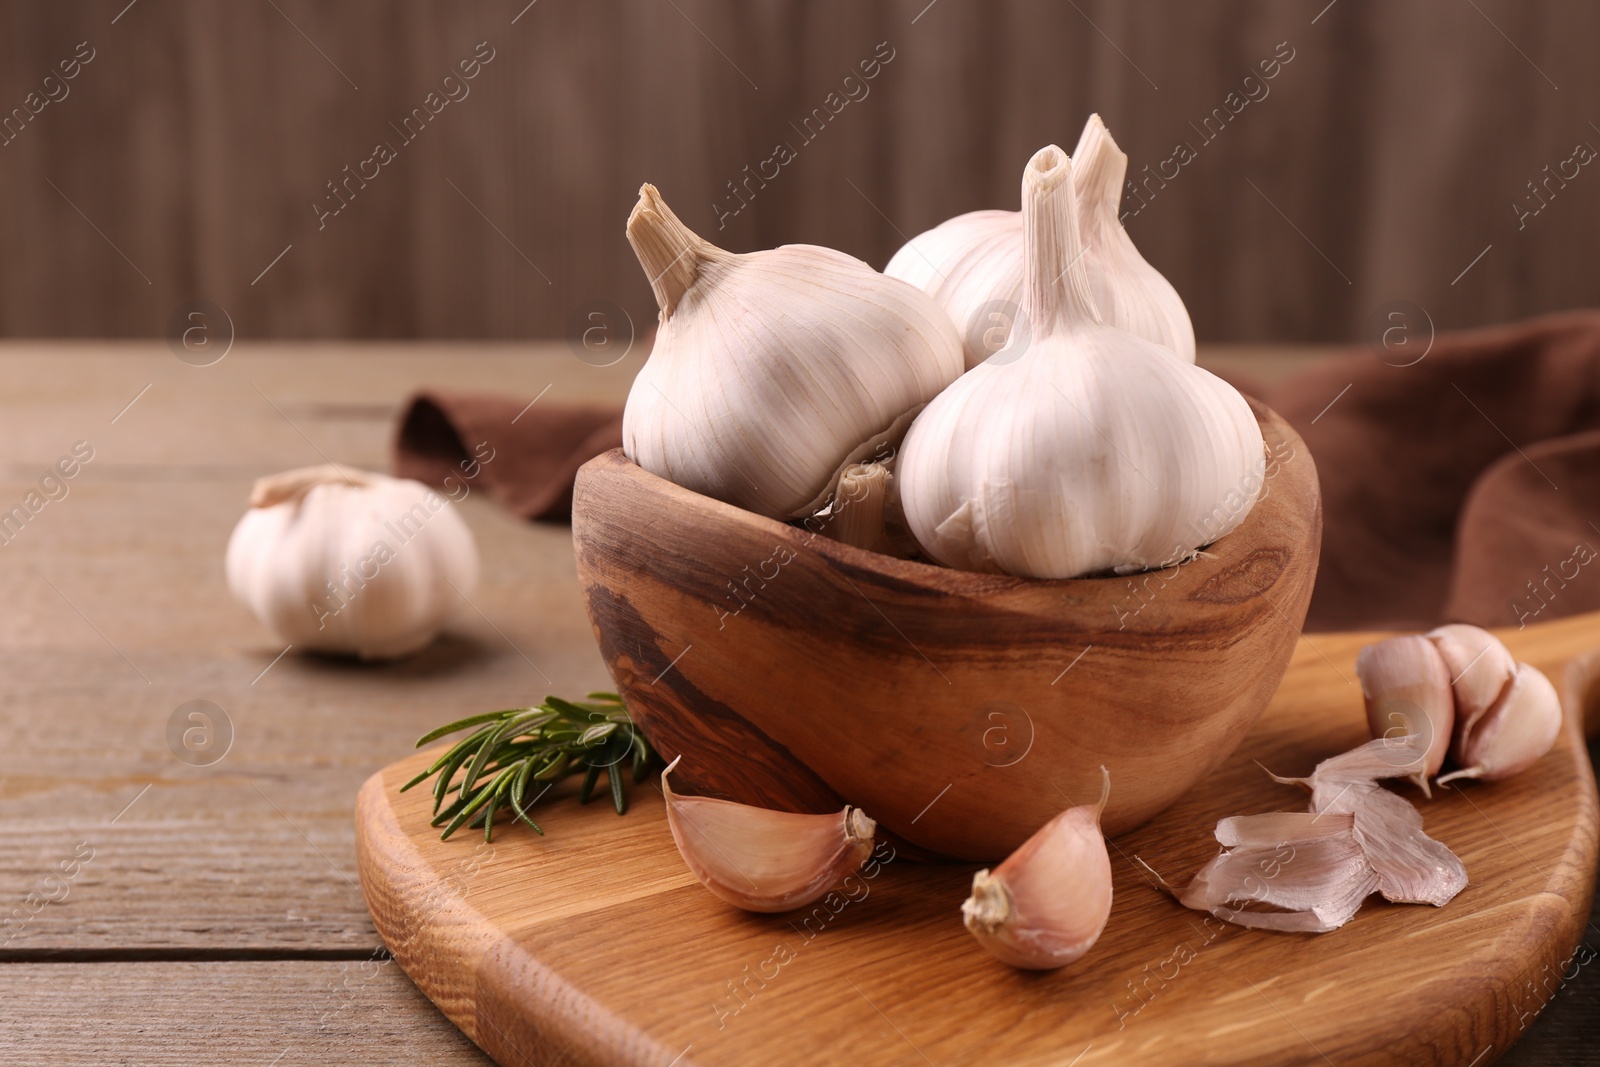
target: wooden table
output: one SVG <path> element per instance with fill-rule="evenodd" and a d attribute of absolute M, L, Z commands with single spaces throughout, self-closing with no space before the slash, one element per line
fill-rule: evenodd
<path fill-rule="evenodd" d="M 0 924 L 1 1062 L 37 1064 L 482 1064 L 488 1061 L 416 992 L 377 941 L 355 880 L 351 804 L 365 777 L 409 751 L 416 736 L 448 718 L 609 685 L 581 606 L 566 526 L 522 524 L 476 494 L 462 505 L 483 554 L 483 582 L 438 644 L 402 665 L 362 667 L 289 653 L 228 596 L 221 554 L 255 476 L 328 459 L 383 470 L 397 406 L 423 384 L 560 400 L 620 401 L 644 354 L 638 350 L 608 369 L 585 365 L 562 345 L 240 345 L 209 368 L 180 363 L 163 344 L 8 344 L 0 345 L 0 512 L 22 499 L 48 466 L 86 440 L 94 459 L 0 551 L 0 728 Z M 1586 1037 L 1600 1022 L 1600 979 L 1585 965 L 1503 1063 L 1598 1062 Z M 167 738 L 178 707 L 195 699 L 219 705 L 233 737 L 224 757 L 201 767 L 179 761 Z M 1255 353 L 1229 349 L 1212 355 L 1268 380 L 1315 356 L 1302 350 Z"/>

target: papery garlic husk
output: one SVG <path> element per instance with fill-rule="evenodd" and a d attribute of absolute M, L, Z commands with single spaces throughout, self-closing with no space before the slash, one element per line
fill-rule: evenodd
<path fill-rule="evenodd" d="M 1559 697 L 1549 679 L 1539 670 L 1527 664 L 1518 664 L 1511 684 L 1491 708 L 1473 722 L 1460 738 L 1456 759 L 1462 768 L 1437 779 L 1440 784 L 1463 778 L 1500 780 L 1520 772 L 1535 763 L 1553 747 L 1561 729 L 1563 713 Z"/>
<path fill-rule="evenodd" d="M 1230 532 L 1248 515 L 1264 484 L 1263 436 L 1249 404 L 1231 385 L 1150 342 L 1103 323 L 1089 291 L 1078 233 L 1069 159 L 1057 146 L 1047 146 L 1028 162 L 1022 185 L 1027 281 L 1022 303 L 1032 331 L 958 379 L 923 410 L 907 435 L 895 472 L 908 527 L 926 554 L 951 567 L 1039 578 L 1062 578 L 1171 565 Z"/>
<path fill-rule="evenodd" d="M 1504 693 L 1516 674 L 1517 664 L 1507 647 L 1492 634 L 1478 627 L 1466 624 L 1451 624 L 1433 629 L 1426 635 L 1439 651 L 1449 673 L 1455 701 L 1454 745 L 1451 753 L 1461 763 L 1461 742 L 1473 729 L 1478 720 Z"/>
<path fill-rule="evenodd" d="M 654 347 L 628 394 L 623 421 L 624 452 L 636 464 L 683 487 L 772 518 L 809 517 L 832 492 L 838 472 L 904 431 L 908 416 L 962 373 L 960 338 L 942 309 L 926 294 L 839 251 L 799 244 L 744 254 L 729 253 L 699 238 L 678 219 L 648 183 L 627 223 L 627 235 L 650 281 L 661 312 Z"/>
<path fill-rule="evenodd" d="M 677 758 L 661 775 L 670 830 L 680 854 L 696 878 L 719 898 L 745 911 L 768 913 L 788 911 L 817 900 L 865 862 L 872 852 L 876 823 L 858 809 L 849 806 L 833 814 L 802 814 L 766 809 L 715 798 L 679 795 L 670 788 L 670 775 L 677 763 Z"/>
<path fill-rule="evenodd" d="M 1370 733 L 1377 739 L 1393 739 L 1414 736 L 1422 738 L 1423 760 L 1407 774 L 1425 794 L 1431 796 L 1428 778 L 1438 772 L 1448 752 L 1455 720 L 1455 700 L 1451 684 L 1451 673 L 1435 644 L 1424 636 L 1408 635 L 1383 640 L 1364 647 L 1357 656 L 1356 670 L 1361 683 Z"/>
<path fill-rule="evenodd" d="M 1069 808 L 1054 817 L 992 871 L 985 869 L 975 874 L 970 895 L 961 908 L 965 926 L 991 954 L 1009 965 L 1025 969 L 1055 969 L 1077 960 L 1093 946 L 1108 920 L 1112 899 L 1112 879 L 1105 839 L 1100 828 L 1100 817 L 1110 792 L 1110 775 L 1102 766 L 1103 792 L 1096 804 Z"/>
<path fill-rule="evenodd" d="M 1073 155 L 1074 183 L 1091 292 L 1106 322 L 1160 345 L 1192 364 L 1196 358 L 1192 322 L 1177 292 L 1167 280 L 1143 259 L 1120 222 L 1119 211 L 1127 162 L 1097 113 L 1088 119 Z M 1023 290 L 1023 228 L 1021 212 L 985 210 L 959 215 L 911 239 L 889 262 L 884 273 L 907 281 L 934 296 L 962 332 L 968 369 L 1001 349 L 1016 324 Z"/>
<path fill-rule="evenodd" d="M 1422 815 L 1410 801 L 1381 787 L 1379 779 L 1405 776 L 1428 752 L 1430 740 L 1420 735 L 1377 738 L 1347 752 L 1322 761 L 1307 779 L 1273 778 L 1281 783 L 1301 785 L 1311 793 L 1310 811 L 1317 815 L 1353 814 L 1353 832 L 1377 878 L 1377 890 L 1391 902 L 1444 905 L 1464 888 L 1468 879 L 1462 862 L 1447 846 L 1424 833 Z"/>
<path fill-rule="evenodd" d="M 1185 905 L 1245 927 L 1291 932 L 1328 932 L 1344 925 L 1360 908 L 1365 898 L 1378 889 L 1378 880 L 1355 835 L 1353 814 L 1275 812 L 1257 815 L 1230 817 L 1218 822 L 1214 835 L 1224 849 L 1198 872 L 1183 890 L 1175 890 L 1157 875 L 1159 883 Z"/>
<path fill-rule="evenodd" d="M 447 498 L 419 482 L 329 464 L 290 471 L 256 481 L 248 510 L 234 529 L 226 551 L 225 573 L 233 595 L 283 640 L 297 648 L 352 654 L 364 659 L 393 658 L 411 653 L 432 642 L 459 596 L 470 596 L 477 582 L 480 558 L 471 532 Z"/>

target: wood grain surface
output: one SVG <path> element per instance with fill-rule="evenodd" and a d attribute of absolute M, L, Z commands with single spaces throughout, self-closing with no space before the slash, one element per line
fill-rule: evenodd
<path fill-rule="evenodd" d="M 75 440 L 91 441 L 97 457 L 0 555 L 0 910 L 31 916 L 0 934 L 0 994 L 10 1007 L 0 1022 L 0 1062 L 211 1067 L 416 1063 L 482 1065 L 488 1060 L 388 965 L 376 983 L 356 977 L 384 952 L 359 892 L 351 811 L 362 782 L 447 717 L 608 684 L 582 605 L 566 527 L 515 522 L 479 498 L 462 505 L 484 557 L 483 586 L 451 619 L 443 645 L 411 664 L 363 668 L 287 653 L 226 595 L 220 554 L 254 477 L 323 458 L 382 469 L 398 403 L 418 385 L 497 390 L 530 398 L 620 402 L 642 352 L 604 370 L 577 361 L 564 345 L 240 345 L 213 368 L 184 366 L 162 344 L 0 342 L 0 501 L 15 502 Z M 1600 968 L 1584 966 L 1504 1061 L 1520 1065 L 1592 1062 Z M 209 768 L 182 765 L 167 746 L 166 723 L 182 701 L 212 699 L 235 724 L 233 749 Z M 96 850 L 62 898 L 28 911 L 28 894 L 60 896 L 43 881 L 84 842 Z M 1215 352 L 1262 376 L 1308 359 L 1299 349 Z M 329 999 L 347 980 L 364 991 L 323 1030 Z M 555 829 L 586 811 L 552 810 Z M 891 1062 L 923 1062 L 908 1051 Z"/>
<path fill-rule="evenodd" d="M 1583 2 L 1315 3 L 992 0 L 782 0 L 753 7 L 738 0 L 600 0 L 571 5 L 510 0 L 273 0 L 89 0 L 72 4 L 11 3 L 0 9 L 0 115 L 9 115 L 84 41 L 96 57 L 1 148 L 0 332 L 10 336 L 160 336 L 184 302 L 204 297 L 226 308 L 247 337 L 555 337 L 592 301 L 615 301 L 644 328 L 655 309 L 621 229 L 640 182 L 654 181 L 688 223 L 738 251 L 797 241 L 835 246 L 881 267 L 906 238 L 961 211 L 1016 206 L 1021 166 L 1044 143 L 1073 144 L 1089 111 L 1105 114 L 1142 189 L 1129 233 L 1184 297 L 1202 339 L 1357 340 L 1368 336 L 1381 305 L 1402 298 L 1420 303 L 1442 329 L 1597 303 L 1600 281 L 1588 266 L 1600 229 L 1600 201 L 1572 156 L 1578 142 L 1600 143 L 1590 125 L 1600 70 L 1589 58 L 1600 10 Z M 394 131 L 484 41 L 496 56 L 409 144 Z M 882 42 L 895 52 L 875 79 L 844 85 Z M 841 88 L 857 96 L 821 127 L 799 128 Z M 348 205 L 322 225 L 313 209 L 339 181 Z M 397 146 L 393 162 L 353 178 L 381 140 Z M 1279 54 L 1294 56 L 1268 81 L 1244 79 Z M 796 152 L 781 171 L 770 161 L 780 141 Z"/>
<path fill-rule="evenodd" d="M 1261 765 L 1295 776 L 1367 738 L 1353 659 L 1373 635 L 1323 635 L 1302 641 L 1274 701 L 1234 756 L 1150 824 L 1112 840 L 1115 899 L 1107 929 L 1087 958 L 1058 972 L 1017 973 L 985 955 L 962 928 L 957 911 L 975 866 L 913 863 L 882 847 L 861 873 L 814 907 L 777 917 L 733 910 L 697 885 L 675 853 L 657 792 L 622 820 L 599 804 L 575 813 L 547 838 L 505 830 L 493 844 L 438 841 L 425 791 L 396 792 L 431 756 L 422 753 L 374 775 L 363 788 L 356 813 L 362 882 L 377 928 L 401 965 L 450 1018 L 501 1064 L 710 1064 L 852 1062 L 1177 1065 L 1484 1064 L 1502 1055 L 1554 992 L 1583 934 L 1594 891 L 1598 832 L 1595 780 L 1579 728 L 1583 704 L 1600 698 L 1600 681 L 1586 665 L 1567 668 L 1600 642 L 1600 614 L 1530 627 L 1511 642 L 1515 654 L 1554 675 L 1570 711 L 1557 747 L 1529 772 L 1505 782 L 1446 791 L 1421 804 L 1428 831 L 1462 856 L 1471 881 L 1444 909 L 1371 903 L 1345 927 L 1326 936 L 1246 931 L 1179 907 L 1132 863 L 1135 855 L 1180 884 L 1217 849 L 1209 831 L 1220 816 L 1304 808 L 1304 794 L 1269 781 Z"/>
<path fill-rule="evenodd" d="M 577 569 L 601 650 L 617 687 L 658 751 L 679 763 L 677 785 L 688 791 L 793 811 L 837 811 L 845 801 L 866 811 L 895 839 L 946 857 L 999 862 L 1063 807 L 1062 796 L 1096 796 L 1105 770 L 1113 783 L 1102 824 L 1114 835 L 1148 820 L 1222 761 L 1266 707 L 1289 660 L 1310 600 L 1323 524 L 1315 465 L 1296 431 L 1259 404 L 1256 408 L 1269 457 L 1254 485 L 1261 495 L 1236 529 L 1191 561 L 1131 577 L 1049 581 L 967 572 L 873 553 L 830 539 L 827 529 L 785 525 L 684 489 L 637 466 L 616 448 L 578 471 L 572 518 Z"/>

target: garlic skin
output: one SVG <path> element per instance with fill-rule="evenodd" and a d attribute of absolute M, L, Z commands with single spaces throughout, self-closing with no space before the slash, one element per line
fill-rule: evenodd
<path fill-rule="evenodd" d="M 1457 743 L 1455 759 L 1463 768 L 1438 778 L 1440 785 L 1459 779 L 1501 780 L 1522 771 L 1535 763 L 1553 747 L 1561 729 L 1563 713 L 1559 697 L 1549 679 L 1539 670 L 1527 664 L 1518 664 L 1512 682 L 1492 707 L 1464 730 Z"/>
<path fill-rule="evenodd" d="M 961 342 L 952 323 L 930 296 L 899 280 L 885 277 L 860 260 L 831 249 L 800 244 L 744 254 L 729 253 L 699 238 L 672 213 L 653 186 L 646 184 L 627 224 L 627 235 L 650 281 L 661 312 L 654 347 L 628 394 L 623 421 L 624 452 L 639 466 L 686 488 L 766 516 L 782 519 L 810 516 L 830 494 L 841 468 L 872 453 L 880 443 L 903 432 L 909 412 L 930 400 L 962 372 Z"/>
<path fill-rule="evenodd" d="M 1091 292 L 1106 322 L 1167 348 L 1189 364 L 1195 361 L 1196 349 L 1192 322 L 1173 285 L 1143 259 L 1120 222 L 1119 211 L 1127 161 L 1098 114 L 1091 115 L 1072 154 L 1081 233 Z M 883 273 L 904 280 L 929 293 L 942 305 L 963 336 L 966 364 L 969 369 L 995 353 L 1008 339 L 1023 292 L 1023 225 L 1021 212 L 982 210 L 959 215 L 911 239 L 890 261 Z"/>
<path fill-rule="evenodd" d="M 1457 712 L 1447 664 L 1431 640 L 1423 636 L 1409 635 L 1384 640 L 1364 647 L 1357 656 L 1356 670 L 1361 683 L 1370 733 L 1379 740 L 1420 737 L 1421 763 L 1408 777 L 1428 796 L 1432 795 L 1427 779 L 1439 771 L 1449 750 Z"/>
<path fill-rule="evenodd" d="M 836 493 L 828 506 L 813 516 L 811 525 L 834 540 L 870 551 L 907 559 L 916 548 L 904 531 L 893 487 L 893 456 L 886 462 L 850 464 L 841 472 Z"/>
<path fill-rule="evenodd" d="M 1248 402 L 1228 384 L 1157 345 L 1104 323 L 1089 292 L 1068 156 L 1052 144 L 1030 159 L 1022 181 L 1026 283 L 1021 306 L 1032 331 L 958 379 L 923 410 L 907 434 L 895 472 L 908 528 L 927 555 L 948 566 L 1037 578 L 1062 578 L 1171 565 L 1230 532 L 1246 518 L 1263 486 L 1265 463 L 1262 433 Z"/>
<path fill-rule="evenodd" d="M 1020 211 L 981 210 L 958 215 L 911 239 L 891 259 L 883 271 L 887 276 L 904 280 L 934 297 L 961 333 L 965 368 L 972 369 L 1004 346 L 1012 331 L 1023 287 L 1022 230 Z"/>
<path fill-rule="evenodd" d="M 1080 211 L 1080 228 L 1094 300 L 1106 322 L 1160 345 L 1190 364 L 1196 361 L 1196 345 L 1192 323 L 1180 296 L 1168 280 L 1142 258 L 1120 221 L 1119 212 L 1128 159 L 1115 143 L 1099 115 L 1094 113 L 1087 122 L 1071 157 L 1077 163 L 1074 180 Z"/>
<path fill-rule="evenodd" d="M 1492 634 L 1478 627 L 1466 624 L 1449 624 L 1430 631 L 1427 635 L 1443 658 L 1450 677 L 1455 700 L 1455 733 L 1458 740 L 1473 729 L 1478 720 L 1504 693 L 1516 674 L 1517 664 L 1507 647 Z"/>
<path fill-rule="evenodd" d="M 970 896 L 961 906 L 965 926 L 990 953 L 1013 967 L 1038 970 L 1059 968 L 1080 958 L 1093 946 L 1107 923 L 1112 901 L 1112 875 L 1100 818 L 1110 792 L 1110 775 L 1102 766 L 1103 792 L 1096 804 L 1070 808 L 1055 816 L 996 868 L 975 873 Z"/>
<path fill-rule="evenodd" d="M 283 640 L 297 648 L 351 654 L 367 660 L 395 658 L 418 650 L 434 640 L 458 595 L 469 596 L 476 584 L 480 564 L 472 533 L 447 499 L 419 482 L 329 465 L 296 469 L 255 482 L 250 509 L 234 528 L 226 552 L 225 571 L 232 594 Z"/>
<path fill-rule="evenodd" d="M 766 809 L 720 799 L 675 794 L 670 785 L 670 775 L 682 756 L 677 757 L 661 775 L 670 830 L 680 854 L 696 878 L 717 897 L 743 910 L 768 914 L 792 910 L 819 899 L 847 875 L 859 868 L 871 855 L 876 824 L 860 810 L 849 806 L 834 814 L 802 814 Z"/>

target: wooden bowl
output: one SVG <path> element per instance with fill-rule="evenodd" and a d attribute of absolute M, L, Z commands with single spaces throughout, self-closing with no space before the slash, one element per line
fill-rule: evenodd
<path fill-rule="evenodd" d="M 1062 808 L 1096 800 L 1103 763 L 1113 782 L 1103 824 L 1110 835 L 1128 830 L 1162 810 L 1230 754 L 1271 697 L 1284 673 L 1308 608 L 1320 545 L 1321 513 L 1315 467 L 1299 435 L 1273 412 L 1253 403 L 1271 455 L 1264 494 L 1240 526 L 1190 563 L 1124 578 L 1038 580 L 972 573 L 882 556 L 705 497 L 650 474 L 613 449 L 578 471 L 572 512 L 577 568 L 602 654 L 627 705 L 665 758 L 684 755 L 674 781 L 681 789 L 787 810 L 819 812 L 857 804 L 897 837 L 942 856 L 977 861 L 999 860 Z"/>

